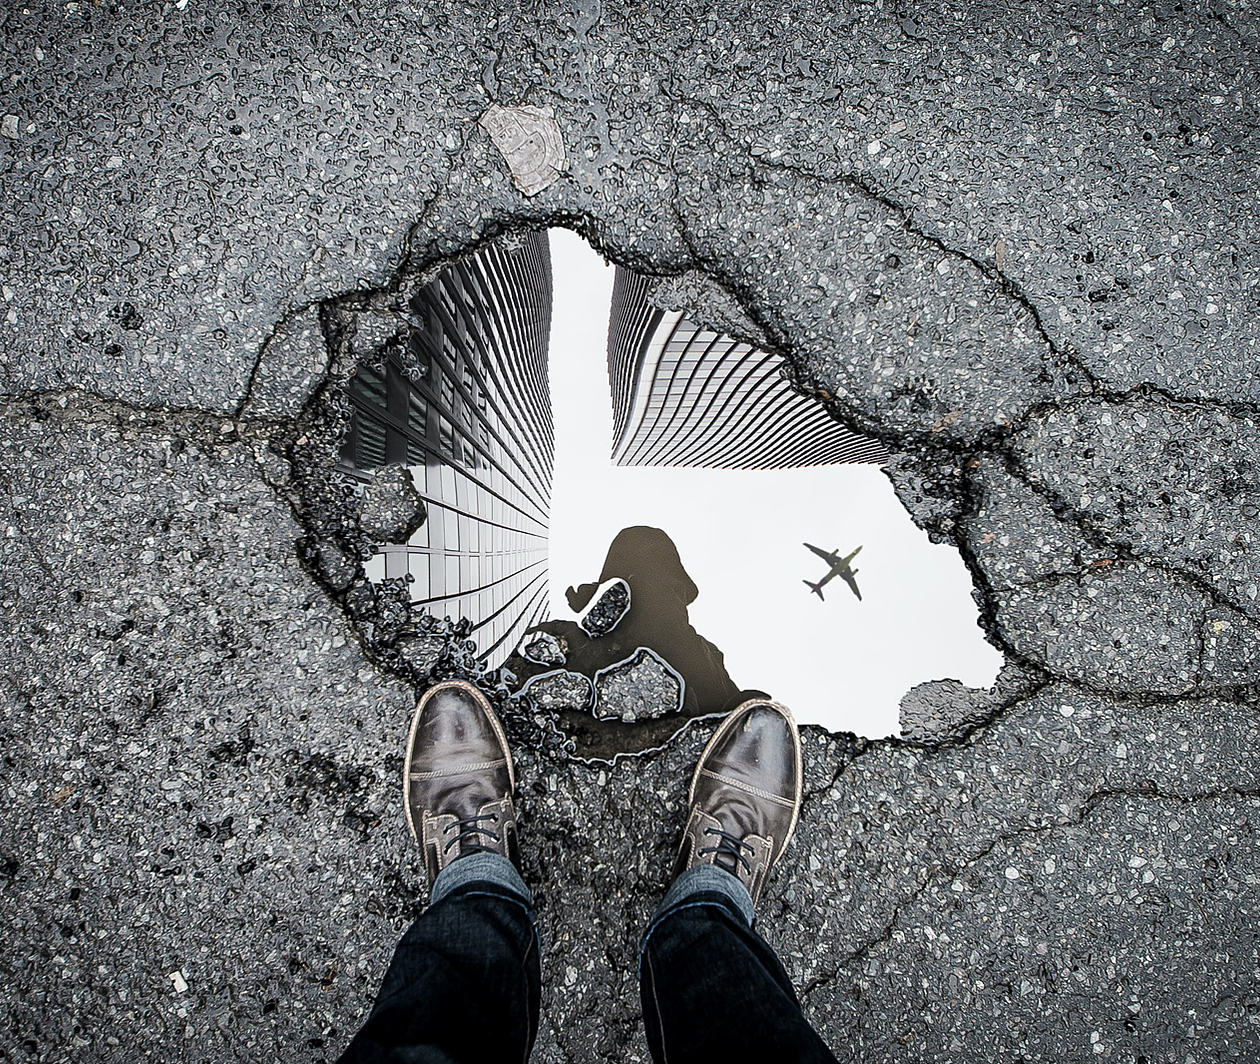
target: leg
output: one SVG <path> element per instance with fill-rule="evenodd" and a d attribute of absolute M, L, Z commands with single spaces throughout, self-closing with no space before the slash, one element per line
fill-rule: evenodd
<path fill-rule="evenodd" d="M 487 1060 L 526 1061 L 537 1029 L 540 983 L 539 951 L 530 893 L 508 860 L 496 854 L 478 853 L 454 863 L 437 876 L 430 906 L 415 922 L 398 945 L 370 1016 L 341 1059 L 342 1064 L 396 1061 L 411 1064 L 449 1064 Z"/>
<path fill-rule="evenodd" d="M 834 1064 L 835 1058 L 803 1016 L 789 977 L 772 949 L 752 928 L 753 905 L 746 889 L 733 875 L 711 866 L 699 865 L 678 877 L 644 937 L 640 959 L 641 998 L 649 1047 L 656 1064 L 690 1061 L 757 1062 L 780 1060 Z"/>
<path fill-rule="evenodd" d="M 506 738 L 490 703 L 472 683 L 449 679 L 430 688 L 418 702 L 408 738 L 403 774 L 406 820 L 422 848 L 431 888 L 430 905 L 400 941 L 369 1019 L 341 1058 L 347 1064 L 390 1062 L 413 1064 L 464 1064 L 527 1061 L 536 1032 L 539 1012 L 540 962 L 532 896 L 517 872 L 517 828 L 513 799 L 515 776 Z"/>
<path fill-rule="evenodd" d="M 641 995 L 649 1047 L 657 1064 L 687 1061 L 759 1062 L 769 1060 L 833 1063 L 835 1059 L 804 1017 L 787 974 L 770 946 L 753 930 L 754 905 L 794 831 L 801 806 L 802 768 L 799 738 L 790 713 L 778 703 L 753 698 L 727 715 L 702 753 L 690 785 L 688 814 L 675 869 L 675 880 L 644 937 L 640 955 Z"/>

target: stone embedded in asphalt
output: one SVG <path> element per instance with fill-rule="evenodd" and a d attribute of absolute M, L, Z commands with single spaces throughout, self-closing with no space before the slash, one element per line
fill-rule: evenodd
<path fill-rule="evenodd" d="M 584 675 L 562 669 L 537 675 L 529 680 L 522 689 L 521 694 L 530 696 L 541 709 L 551 711 L 565 709 L 584 711 L 590 706 L 593 693 L 592 681 Z"/>
<path fill-rule="evenodd" d="M 381 541 L 391 543 L 405 543 L 427 518 L 423 500 L 415 487 L 410 470 L 402 465 L 390 465 L 379 470 L 361 492 L 359 503 L 359 525 L 366 534 Z"/>
<path fill-rule="evenodd" d="M 367 361 L 380 358 L 388 348 L 393 347 L 403 348 L 408 329 L 395 315 L 365 312 L 353 315 L 352 346 L 354 354 L 361 360 Z"/>
<path fill-rule="evenodd" d="M 338 545 L 331 541 L 318 541 L 306 540 L 300 547 L 301 553 L 325 582 L 336 591 L 343 591 L 350 587 L 360 572 L 359 564 Z"/>
<path fill-rule="evenodd" d="M 521 647 L 520 654 L 526 660 L 535 664 L 554 667 L 565 665 L 567 647 L 564 640 L 550 633 L 538 632 L 526 638 Z"/>
<path fill-rule="evenodd" d="M 543 108 L 530 105 L 508 107 L 492 104 L 477 122 L 489 135 L 509 166 L 515 186 L 527 196 L 536 195 L 557 180 L 566 167 L 566 157 L 560 128 L 550 107 Z"/>
<path fill-rule="evenodd" d="M 605 585 L 602 591 L 598 591 L 592 603 L 582 615 L 578 623 L 583 630 L 593 638 L 604 636 L 611 632 L 625 616 L 631 606 L 631 594 L 629 584 L 621 578 L 614 578 Z"/>
<path fill-rule="evenodd" d="M 400 636 L 395 643 L 394 649 L 405 666 L 419 676 L 426 676 L 430 674 L 439 661 L 448 644 L 448 637 L 442 634 L 412 632 Z"/>
<path fill-rule="evenodd" d="M 1240 611 L 1224 605 L 1215 605 L 1204 612 L 1201 634 L 1202 648 L 1199 659 L 1200 682 L 1224 687 L 1254 684 L 1260 675 L 1260 626 Z"/>
<path fill-rule="evenodd" d="M 640 647 L 630 657 L 599 671 L 595 678 L 595 716 L 602 719 L 618 719 L 627 723 L 657 718 L 681 711 L 685 689 L 681 676 L 663 659 L 650 648 Z"/>

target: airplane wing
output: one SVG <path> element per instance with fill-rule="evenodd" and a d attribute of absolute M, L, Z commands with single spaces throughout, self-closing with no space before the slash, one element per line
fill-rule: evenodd
<path fill-rule="evenodd" d="M 863 598 L 857 584 L 853 571 L 846 569 L 840 574 L 851 589 L 859 601 Z"/>
<path fill-rule="evenodd" d="M 829 552 L 808 543 L 802 544 L 820 557 L 826 560 L 829 564 L 834 565 L 840 561 L 838 554 L 834 552 Z"/>

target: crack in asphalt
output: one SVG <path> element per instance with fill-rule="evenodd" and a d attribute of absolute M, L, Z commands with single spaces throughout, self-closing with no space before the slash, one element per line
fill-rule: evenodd
<path fill-rule="evenodd" d="M 152 404 L 103 395 L 91 389 L 76 385 L 66 385 L 58 388 L 36 388 L 0 394 L 0 416 L 9 416 L 13 408 L 29 405 L 45 416 L 68 412 L 72 404 L 89 404 L 120 419 L 138 415 L 154 419 L 192 423 L 199 420 L 218 425 L 231 425 L 235 422 L 232 414 L 203 408 Z M 284 423 L 277 420 L 259 418 L 256 423 L 261 427 L 278 427 Z"/>
<path fill-rule="evenodd" d="M 881 190 L 866 178 L 851 172 L 840 172 L 830 179 L 793 164 L 751 156 L 752 165 L 791 173 L 800 178 L 825 184 L 832 183 L 849 187 L 889 210 L 899 218 L 904 229 L 949 256 L 970 264 L 976 271 L 991 281 L 1006 298 L 1016 303 L 1032 319 L 1038 337 L 1049 352 L 1071 364 L 1085 379 L 1089 387 L 1081 396 L 1091 395 L 1099 386 L 1099 380 L 1072 348 L 1059 346 L 1047 330 L 1040 310 L 1017 281 L 992 262 L 949 244 L 937 234 L 929 231 L 915 221 L 912 209 Z"/>
<path fill-rule="evenodd" d="M 692 105 L 708 114 L 726 139 L 743 150 L 743 157 L 751 169 L 772 170 L 791 174 L 802 180 L 824 185 L 840 185 L 849 188 L 894 214 L 905 230 L 947 255 L 967 263 L 996 285 L 1003 295 L 1020 306 L 1032 319 L 1037 335 L 1049 352 L 1068 362 L 1083 375 L 1089 387 L 1083 395 L 1091 395 L 1100 383 L 1087 365 L 1069 348 L 1061 348 L 1049 333 L 1040 310 L 1018 282 L 996 264 L 949 244 L 939 235 L 926 229 L 915 220 L 913 209 L 897 200 L 866 178 L 853 172 L 840 171 L 833 175 L 824 174 L 800 165 L 755 155 L 732 130 L 716 106 L 708 101 L 686 95 L 672 97 L 674 102 Z"/>
<path fill-rule="evenodd" d="M 914 209 L 891 196 L 868 178 L 845 170 L 829 175 L 800 165 L 755 155 L 733 131 L 717 107 L 711 102 L 684 94 L 669 95 L 665 94 L 677 104 L 688 104 L 705 112 L 728 141 L 743 151 L 743 159 L 751 170 L 771 170 L 789 173 L 800 179 L 824 185 L 838 184 L 850 188 L 896 215 L 905 230 L 944 253 L 967 263 L 992 282 L 1005 297 L 1018 304 L 1032 319 L 1039 339 L 1050 353 L 1069 362 L 1085 379 L 1089 387 L 1077 394 L 1036 404 L 1010 419 L 1011 425 L 1005 430 L 994 430 L 993 439 L 1014 435 L 1029 418 L 1051 410 L 1063 409 L 1101 399 L 1111 403 L 1126 402 L 1135 397 L 1160 397 L 1172 402 L 1227 410 L 1238 416 L 1260 414 L 1260 403 L 1200 396 L 1179 396 L 1150 382 L 1142 382 L 1123 390 L 1107 389 L 1099 378 L 1070 345 L 1062 346 L 1050 335 L 1039 307 L 1018 282 L 994 262 L 951 244 L 916 220 Z M 963 447 L 983 446 L 987 435 L 961 443 Z"/>
<path fill-rule="evenodd" d="M 802 793 L 802 812 L 807 805 L 830 792 L 839 781 L 847 770 L 863 756 L 881 748 L 881 744 L 889 740 L 867 740 L 852 733 L 827 733 L 834 739 L 848 739 L 851 743 L 850 756 L 839 758 L 827 783 L 820 785 Z"/>
<path fill-rule="evenodd" d="M 975 740 L 1006 717 L 1017 708 L 1039 696 L 1054 684 L 1055 680 L 1045 670 L 1039 670 L 1040 675 L 1036 675 L 1029 681 L 1031 685 L 999 703 L 986 713 L 970 721 L 957 731 L 937 739 L 892 738 L 885 740 L 891 748 L 902 748 L 918 751 L 930 757 L 934 757 L 946 751 L 963 749 L 973 744 Z"/>
<path fill-rule="evenodd" d="M 1007 472 L 1045 501 L 1060 521 L 1070 525 L 1079 532 L 1090 546 L 1113 553 L 1115 562 L 1131 563 L 1156 570 L 1179 578 L 1190 584 L 1209 598 L 1213 604 L 1233 611 L 1250 620 L 1248 607 L 1229 596 L 1205 577 L 1191 569 L 1185 568 L 1157 555 L 1144 555 L 1117 541 L 1112 534 L 1094 524 L 1087 513 L 1074 506 L 1063 496 L 1031 474 L 1017 455 L 1008 451 L 1003 453 Z M 1084 569 L 1077 572 L 1047 573 L 1046 578 L 1080 576 L 1089 570 Z M 1041 577 L 1018 586 L 1032 586 L 1043 581 Z"/>
<path fill-rule="evenodd" d="M 848 742 L 850 748 L 841 756 L 827 781 L 804 792 L 802 796 L 802 808 L 830 792 L 845 774 L 860 758 L 880 752 L 912 751 L 930 759 L 950 750 L 964 749 L 971 745 L 984 733 L 1022 705 L 1033 700 L 1056 683 L 1072 686 L 1069 681 L 1061 681 L 1044 674 L 1030 677 L 1027 685 L 954 731 L 936 738 L 917 739 L 893 736 L 870 740 L 848 732 L 826 732 L 831 739 Z"/>
<path fill-rule="evenodd" d="M 232 414 L 204 409 L 145 404 L 101 395 L 88 389 L 70 387 L 61 389 L 36 389 L 0 396 L 0 418 L 13 416 L 22 408 L 27 408 L 38 418 L 56 417 L 111 418 L 120 426 L 145 429 L 155 428 L 192 437 L 207 446 L 231 444 L 249 440 L 268 441 L 273 433 L 289 426 L 288 420 L 265 418 L 252 419 L 248 424 L 240 424 Z"/>
<path fill-rule="evenodd" d="M 946 878 L 955 878 L 983 860 L 1005 843 L 1021 838 L 1079 826 L 1106 802 L 1118 798 L 1132 798 L 1150 801 L 1165 801 L 1185 805 L 1236 798 L 1260 801 L 1260 787 L 1226 787 L 1191 793 L 1163 791 L 1156 786 L 1102 788 L 1092 792 L 1082 801 L 1075 814 L 1043 824 L 1027 825 L 998 835 L 959 863 L 941 863 L 929 870 L 913 891 L 895 904 L 889 917 L 875 935 L 869 937 L 849 952 L 828 971 L 810 979 L 802 989 L 800 995 L 802 1002 L 807 1002 L 812 994 L 833 982 L 843 970 L 863 959 L 880 946 L 890 941 L 903 912 L 922 896 L 933 883 Z"/>
<path fill-rule="evenodd" d="M 978 454 L 991 453 L 982 448 L 973 450 L 960 460 L 957 499 L 957 519 L 954 523 L 951 539 L 971 577 L 977 595 L 978 617 L 981 627 L 992 643 L 1001 650 L 1006 659 L 1038 672 L 1047 672 L 1044 665 L 1022 652 L 1006 634 L 999 622 L 999 612 L 997 595 L 987 570 L 981 563 L 972 543 L 961 526 L 969 518 L 978 514 L 982 495 L 973 472 L 979 465 Z M 1055 677 L 1068 682 L 1065 677 Z"/>
<path fill-rule="evenodd" d="M 1100 388 L 1095 394 L 1065 398 L 1054 402 L 1055 410 L 1072 410 L 1086 406 L 1092 401 L 1102 401 L 1114 405 L 1128 405 L 1141 401 L 1162 400 L 1170 405 L 1226 411 L 1233 417 L 1241 420 L 1260 415 L 1260 402 L 1211 396 L 1180 396 L 1150 382 L 1140 382 L 1126 389 L 1114 389 Z"/>
<path fill-rule="evenodd" d="M 286 326 L 312 308 L 320 304 L 321 300 L 309 300 L 291 308 L 274 323 L 260 345 L 248 375 L 245 388 L 232 416 L 234 421 L 240 422 L 245 415 L 252 398 L 259 374 L 266 358 L 269 347 Z M 328 371 L 326 362 L 323 375 Z"/>

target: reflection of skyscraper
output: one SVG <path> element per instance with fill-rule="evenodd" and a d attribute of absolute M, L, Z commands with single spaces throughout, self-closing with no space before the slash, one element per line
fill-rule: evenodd
<path fill-rule="evenodd" d="M 848 431 L 832 419 L 819 403 L 799 394 L 780 373 L 783 359 L 692 323 L 676 311 L 664 311 L 648 303 L 648 279 L 618 267 L 614 283 L 608 341 L 608 366 L 614 410 L 613 456 L 615 464 L 749 468 L 779 468 L 843 462 L 881 462 L 888 456 L 881 442 Z"/>
<path fill-rule="evenodd" d="M 546 233 L 529 233 L 513 247 L 495 243 L 450 266 L 409 299 L 410 326 L 385 343 L 377 358 L 361 366 L 350 386 L 351 424 L 342 451 L 342 469 L 361 478 L 378 466 L 398 462 L 409 465 L 429 518 L 409 543 L 384 547 L 383 576 L 412 575 L 411 594 L 435 615 L 470 618 L 479 651 L 493 667 L 507 657 L 523 631 L 546 615 L 547 538 L 553 455 L 553 430 L 546 373 L 552 297 L 550 256 Z"/>

